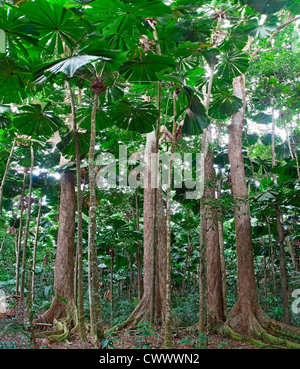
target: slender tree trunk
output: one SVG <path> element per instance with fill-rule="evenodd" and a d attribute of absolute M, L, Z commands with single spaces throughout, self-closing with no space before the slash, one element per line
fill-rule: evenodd
<path fill-rule="evenodd" d="M 9 156 L 7 160 L 6 168 L 5 169 L 2 179 L 0 187 L 0 213 L 2 217 L 2 210 L 3 194 L 6 177 L 8 172 L 9 168 L 13 155 L 16 142 L 16 139 L 14 139 Z"/>
<path fill-rule="evenodd" d="M 153 255 L 152 256 L 153 261 L 157 260 L 158 247 L 159 243 L 157 209 L 159 205 L 158 196 L 159 196 L 157 183 L 154 184 L 153 199 L 153 213 L 152 211 L 153 219 L 153 231 L 154 237 L 152 238 L 153 242 L 152 251 Z M 150 311 L 150 322 L 153 327 L 155 324 L 155 318 L 159 313 L 156 312 L 156 305 L 160 305 L 160 298 L 157 302 L 156 299 L 159 293 L 159 286 L 157 282 L 157 277 L 156 268 L 154 262 L 152 264 L 152 281 Z M 156 124 L 155 147 L 155 152 L 158 156 L 159 148 L 159 140 L 161 121 L 161 111 L 162 89 L 162 83 L 158 80 L 157 104 L 158 116 Z M 156 28 L 156 23 L 149 19 L 149 24 L 153 31 L 153 36 L 156 43 L 156 51 L 157 55 L 161 55 L 161 49 Z M 158 175 L 158 162 L 152 166 L 152 170 Z"/>
<path fill-rule="evenodd" d="M 276 128 L 275 121 L 275 114 L 273 106 L 272 109 L 272 126 L 271 141 L 272 159 L 272 167 L 274 167 L 276 163 L 275 143 L 275 126 Z M 276 177 L 277 176 L 273 177 L 276 178 Z M 272 101 L 273 103 L 273 100 Z"/>
<path fill-rule="evenodd" d="M 213 164 L 213 153 L 211 145 L 211 130 L 207 128 L 207 136 L 209 148 L 208 149 L 205 161 L 205 177 L 208 182 L 205 189 L 206 213 L 206 256 L 207 278 L 207 322 L 209 326 L 214 326 L 218 325 L 225 320 L 224 312 L 222 284 L 221 263 L 219 239 L 217 208 L 214 206 L 215 198 L 215 174 Z"/>
<path fill-rule="evenodd" d="M 24 204 L 25 192 L 27 176 L 27 170 L 24 170 L 23 186 L 21 198 L 21 208 L 20 215 L 19 230 L 16 248 L 16 294 L 19 295 L 19 279 L 20 259 L 20 254 L 22 237 L 23 229 L 23 220 Z"/>
<path fill-rule="evenodd" d="M 283 320 L 285 324 L 290 324 L 290 316 L 288 298 L 288 286 L 286 266 L 285 260 L 285 256 L 284 231 L 280 216 L 280 209 L 278 199 L 276 199 L 275 204 L 276 223 L 277 227 L 278 240 L 280 248 L 279 255 L 280 264 L 281 286 L 281 290 L 283 309 Z M 274 108 L 272 106 L 272 168 L 276 165 L 275 138 L 275 133 L 276 125 L 274 112 Z M 274 183 L 277 184 L 277 178 L 275 173 L 273 179 Z M 271 102 L 274 103 L 274 98 Z"/>
<path fill-rule="evenodd" d="M 141 245 L 140 240 L 138 240 L 137 251 L 136 255 L 137 271 L 137 275 L 138 295 L 138 301 L 140 301 L 142 297 L 142 279 L 141 260 Z M 138 195 L 138 189 L 135 190 L 135 194 L 136 220 L 136 230 L 138 231 L 140 230 L 139 221 L 139 214 Z"/>
<path fill-rule="evenodd" d="M 269 246 L 269 257 L 271 261 L 271 274 L 273 286 L 273 292 L 276 297 L 277 292 L 276 279 L 275 260 L 276 255 L 275 254 L 275 247 L 273 247 L 272 239 L 272 235 L 270 221 L 269 217 L 265 217 L 266 223 L 268 230 Z"/>
<path fill-rule="evenodd" d="M 279 247 L 280 245 L 279 254 L 280 265 L 281 283 L 281 290 L 283 309 L 283 322 L 290 325 L 290 315 L 288 297 L 288 286 L 287 273 L 285 259 L 285 240 L 284 229 L 281 222 L 280 215 L 280 210 L 279 205 L 277 200 L 275 203 L 276 220 L 278 237 Z"/>
<path fill-rule="evenodd" d="M 81 177 L 81 169 L 80 165 L 81 161 L 80 154 L 78 138 L 78 130 L 76 118 L 76 110 L 73 92 L 69 82 L 67 82 L 67 86 L 69 91 L 71 106 L 71 112 L 73 128 L 75 150 L 76 170 L 77 203 L 77 244 L 75 265 L 74 288 L 74 292 L 75 304 L 78 310 L 78 323 L 81 340 L 85 342 L 87 340 L 86 333 L 86 328 L 84 318 L 83 284 L 83 280 L 82 241 L 82 200 Z"/>
<path fill-rule="evenodd" d="M 199 307 L 199 331 L 204 333 L 207 322 L 207 315 L 209 312 L 209 324 L 216 324 L 216 311 L 221 311 L 218 309 L 223 309 L 223 303 L 216 299 L 217 294 L 222 300 L 222 284 L 215 282 L 221 275 L 219 240 L 217 217 L 217 211 L 208 203 L 215 198 L 215 186 L 213 162 L 213 155 L 212 150 L 209 154 L 209 143 L 211 139 L 211 133 L 209 129 L 205 129 L 201 138 L 201 153 L 200 204 L 200 252 Z M 211 96 L 215 64 L 215 58 L 209 67 L 210 73 L 208 84 L 207 91 L 204 91 L 204 100 L 206 112 L 208 112 Z M 209 189 L 207 185 L 207 180 L 211 182 Z M 211 197 L 208 201 L 207 205 L 205 204 L 207 197 Z M 221 289 L 219 291 L 213 290 L 216 287 Z M 213 270 L 216 266 L 220 270 Z M 219 307 L 213 305 L 221 303 Z M 209 282 L 207 278 L 212 278 Z M 209 248 L 206 247 L 209 242 Z M 217 260 L 213 259 L 217 256 Z M 205 291 L 207 288 L 207 296 Z"/>
<path fill-rule="evenodd" d="M 76 206 L 75 191 L 75 181 L 73 172 L 69 171 L 66 171 L 61 174 L 60 210 L 59 208 L 59 226 L 57 238 L 57 246 L 54 276 L 54 296 L 48 310 L 41 316 L 41 320 L 49 323 L 53 323 L 54 319 L 58 320 L 67 316 L 74 317 L 74 246 L 75 224 L 75 210 Z"/>
<path fill-rule="evenodd" d="M 156 132 L 154 131 L 147 134 L 145 151 L 144 199 L 143 213 L 144 223 L 143 231 L 144 247 L 144 255 L 143 260 L 144 264 L 143 287 L 144 292 L 141 300 L 129 318 L 123 325 L 129 327 L 133 325 L 138 321 L 149 321 L 152 311 L 151 304 L 153 300 L 153 268 L 155 271 L 155 319 L 161 318 L 165 318 L 166 278 L 166 224 L 165 211 L 163 203 L 161 187 L 157 188 L 157 193 L 156 210 L 154 207 L 154 193 L 155 189 L 151 181 L 151 173 L 155 170 L 152 165 L 157 165 L 151 157 L 153 153 L 156 153 Z M 157 220 L 157 230 L 158 244 L 156 253 L 153 252 L 153 247 L 157 247 L 154 242 L 155 234 L 153 223 L 154 221 L 153 212 L 156 212 Z M 152 258 L 155 253 L 155 259 Z"/>
<path fill-rule="evenodd" d="M 172 301 L 171 300 L 171 236 L 171 207 L 172 201 L 171 194 L 173 178 L 173 169 L 174 157 L 176 138 L 176 127 L 177 129 L 176 120 L 176 94 L 177 93 L 173 92 L 173 119 L 172 140 L 171 147 L 169 168 L 167 189 L 166 208 L 166 214 L 167 236 L 167 250 L 166 248 L 167 256 L 167 268 L 166 291 L 166 310 L 165 325 L 165 329 L 164 348 L 172 348 L 171 318 Z"/>
<path fill-rule="evenodd" d="M 111 304 L 111 318 L 110 316 L 111 324 L 113 321 L 113 313 L 114 305 L 113 288 L 113 275 L 114 267 L 113 269 L 114 263 L 114 249 L 110 249 L 110 254 L 111 258 L 110 265 L 110 294 L 111 298 L 110 302 Z"/>
<path fill-rule="evenodd" d="M 131 298 L 135 291 L 134 290 L 133 272 L 132 262 L 131 259 L 130 254 L 126 249 L 126 255 L 128 260 L 129 276 L 129 281 L 130 285 L 129 292 L 129 300 L 131 300 Z"/>
<path fill-rule="evenodd" d="M 243 334 L 250 335 L 255 328 L 255 322 L 258 317 L 257 314 L 261 313 L 258 305 L 254 271 L 253 248 L 252 243 L 250 213 L 249 204 L 247 198 L 247 191 L 244 162 L 242 148 L 242 135 L 244 122 L 245 106 L 245 76 L 241 75 L 233 80 L 233 84 L 234 94 L 243 100 L 244 104 L 242 108 L 232 116 L 231 123 L 228 127 L 229 135 L 228 153 L 229 157 L 232 186 L 232 190 L 235 206 L 234 210 L 235 220 L 236 238 L 237 260 L 238 266 L 237 277 L 238 301 L 232 309 L 229 315 L 228 322 L 230 327 Z"/>
<path fill-rule="evenodd" d="M 153 197 L 153 208 L 154 210 L 152 214 L 153 218 L 153 232 L 154 236 L 152 240 L 153 240 L 153 245 L 152 249 L 153 255 L 153 260 L 157 260 L 158 237 L 158 233 L 157 229 L 158 227 L 157 214 L 156 210 L 158 205 L 158 187 L 161 185 L 156 183 L 154 184 L 149 184 L 154 186 Z M 159 140 L 161 121 L 161 109 L 162 87 L 161 82 L 158 82 L 158 117 L 156 126 L 155 143 L 155 147 L 154 152 L 158 158 L 159 148 Z M 157 293 L 156 292 L 157 285 L 156 280 L 156 274 L 155 265 L 153 262 L 152 266 L 153 270 L 152 271 L 152 290 L 151 307 L 150 322 L 153 327 L 155 323 L 156 310 L 155 312 L 156 301 L 155 301 Z M 152 173 L 156 173 L 156 181 L 159 177 L 158 174 L 159 166 L 158 162 L 151 164 Z M 156 29 L 155 32 L 156 35 Z"/>
<path fill-rule="evenodd" d="M 90 256 L 90 263 L 89 267 L 91 272 L 91 299 L 92 297 L 91 306 L 92 313 L 91 330 L 91 334 L 96 335 L 98 338 L 103 337 L 104 333 L 103 320 L 102 322 L 101 304 L 99 290 L 99 280 L 97 254 L 97 234 L 96 205 L 96 196 L 95 167 L 94 160 L 96 132 L 96 115 L 99 99 L 99 93 L 95 92 L 94 97 L 91 118 L 91 133 L 89 155 L 89 179 L 90 201 L 89 214 L 88 237 L 88 245 Z"/>
<path fill-rule="evenodd" d="M 193 249 L 193 248 L 190 237 L 190 229 L 188 229 L 187 232 L 187 236 L 188 246 L 185 260 L 185 264 L 184 268 L 182 286 L 182 294 L 184 297 L 186 293 L 187 281 L 187 271 L 189 260 L 190 255 Z M 189 224 L 188 225 L 189 227 Z"/>
<path fill-rule="evenodd" d="M 38 212 L 36 227 L 35 240 L 34 239 L 33 254 L 32 268 L 31 283 L 31 304 L 32 306 L 34 301 L 35 283 L 35 276 L 36 258 L 37 244 L 38 242 L 39 228 L 41 216 L 41 212 L 43 199 L 43 196 L 41 196 Z"/>
<path fill-rule="evenodd" d="M 30 149 L 31 154 L 31 158 L 30 179 L 29 188 L 28 199 L 28 203 L 27 214 L 25 230 L 25 236 L 23 245 L 22 264 L 21 269 L 22 267 L 21 276 L 21 283 L 20 296 L 20 300 L 19 302 L 20 306 L 24 306 L 24 301 L 25 283 L 26 261 L 26 254 L 28 241 L 29 233 L 29 228 L 30 218 L 31 208 L 32 186 L 32 175 L 34 163 L 34 156 L 32 143 Z"/>
<path fill-rule="evenodd" d="M 219 237 L 220 253 L 221 263 L 222 285 L 223 302 L 224 312 L 224 316 L 228 315 L 227 314 L 227 293 L 226 272 L 225 256 L 224 245 L 224 239 L 223 220 L 223 216 L 221 212 L 218 215 L 218 225 Z M 217 185 L 217 199 L 221 199 L 222 195 L 221 190 L 221 186 L 222 174 L 221 169 L 218 174 Z"/>
<path fill-rule="evenodd" d="M 286 119 L 284 116 L 283 119 L 284 128 L 286 135 L 286 139 L 287 141 L 290 154 L 292 161 L 294 158 L 294 157 L 291 145 L 290 138 L 290 137 L 286 123 Z"/>
<path fill-rule="evenodd" d="M 288 248 L 291 258 L 294 270 L 297 272 L 299 272 L 299 268 L 296 257 L 292 242 L 291 241 L 290 239 L 285 238 Z"/>

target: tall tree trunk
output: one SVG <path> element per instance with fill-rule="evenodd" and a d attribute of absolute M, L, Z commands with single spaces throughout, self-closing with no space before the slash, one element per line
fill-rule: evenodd
<path fill-rule="evenodd" d="M 238 97 L 242 99 L 244 103 L 242 108 L 232 116 L 231 123 L 228 127 L 229 135 L 228 153 L 229 158 L 233 197 L 235 205 L 234 212 L 235 218 L 237 261 L 237 277 L 238 299 L 231 311 L 225 324 L 224 329 L 235 338 L 243 336 L 256 336 L 269 343 L 289 347 L 299 348 L 300 345 L 275 337 L 270 332 L 278 336 L 278 332 L 284 332 L 288 335 L 295 334 L 299 336 L 300 332 L 299 328 L 292 327 L 284 323 L 278 322 L 267 317 L 259 305 L 257 299 L 254 269 L 253 250 L 251 232 L 251 226 L 250 209 L 248 200 L 243 155 L 242 137 L 246 104 L 245 103 L 245 76 L 241 75 L 233 79 L 233 84 L 234 94 Z M 260 345 L 260 343 L 252 340 L 255 344 Z"/>
<path fill-rule="evenodd" d="M 284 229 L 281 220 L 280 213 L 280 209 L 278 199 L 276 199 L 275 204 L 276 223 L 277 227 L 278 240 L 280 248 L 279 253 L 280 266 L 281 284 L 281 290 L 283 309 L 283 320 L 285 324 L 290 324 L 290 316 L 288 298 L 288 286 L 286 266 L 285 259 L 285 240 Z M 275 131 L 276 127 L 274 106 L 272 108 L 272 168 L 276 165 L 275 138 Z M 277 178 L 275 173 L 273 179 L 274 183 L 277 184 Z M 271 102 L 274 103 L 274 97 Z"/>
<path fill-rule="evenodd" d="M 114 303 L 113 286 L 113 279 L 114 267 L 113 269 L 114 263 L 114 254 L 115 252 L 113 248 L 111 248 L 110 251 L 110 258 L 111 256 L 110 265 L 110 296 L 111 314 L 110 319 L 112 324 L 113 320 L 113 315 Z M 131 286 L 130 287 L 131 289 Z"/>
<path fill-rule="evenodd" d="M 276 297 L 277 292 L 276 279 L 275 260 L 276 255 L 275 254 L 275 246 L 273 246 L 272 239 L 272 234 L 271 230 L 270 219 L 269 217 L 265 217 L 265 219 L 268 230 L 269 246 L 268 244 L 269 250 L 269 255 L 271 266 L 271 274 L 273 286 L 273 292 Z"/>
<path fill-rule="evenodd" d="M 33 254 L 32 268 L 31 279 L 31 306 L 32 306 L 34 301 L 35 283 L 35 275 L 36 259 L 36 255 L 38 239 L 39 229 L 40 221 L 41 217 L 41 213 L 43 198 L 43 196 L 41 196 L 38 212 L 36 227 L 35 240 L 34 239 Z"/>
<path fill-rule="evenodd" d="M 86 328 L 84 318 L 83 283 L 83 268 L 82 253 L 83 255 L 82 246 L 82 200 L 81 177 L 81 169 L 80 165 L 81 161 L 80 154 L 78 136 L 78 130 L 76 118 L 76 110 L 73 91 L 69 82 L 67 82 L 67 85 L 70 97 L 71 109 L 71 113 L 73 128 L 75 152 L 76 168 L 76 176 L 77 198 L 77 244 L 75 266 L 74 288 L 74 292 L 75 304 L 77 306 L 78 314 L 78 324 L 81 340 L 85 342 L 87 338 L 86 335 Z"/>
<path fill-rule="evenodd" d="M 151 157 L 151 154 L 156 153 L 156 132 L 154 131 L 147 134 L 145 153 L 144 199 L 143 215 L 144 221 L 143 234 L 144 232 L 144 255 L 143 260 L 144 264 L 143 287 L 144 292 L 141 300 L 129 318 L 124 324 L 124 326 L 130 326 L 141 320 L 149 321 L 151 314 L 151 306 L 153 291 L 153 268 L 155 271 L 155 319 L 164 318 L 165 314 L 166 282 L 166 224 L 165 211 L 162 196 L 161 186 L 157 190 L 156 210 L 154 208 L 154 193 L 155 189 L 151 184 L 151 174 L 153 171 L 152 165 L 157 165 Z M 155 234 L 153 223 L 154 221 L 153 212 L 156 211 L 157 220 L 157 229 L 158 245 L 155 260 L 153 258 L 154 254 L 153 247 L 156 247 L 153 241 Z"/>
<path fill-rule="evenodd" d="M 88 161 L 89 165 L 89 179 L 90 201 L 89 214 L 88 237 L 88 246 L 90 257 L 89 259 L 90 263 L 89 267 L 91 274 L 91 281 L 90 285 L 91 289 L 91 310 L 92 314 L 91 319 L 91 334 L 95 335 L 99 338 L 104 336 L 104 330 L 101 309 L 101 303 L 99 291 L 99 280 L 97 254 L 97 239 L 96 200 L 96 186 L 94 156 L 95 151 L 96 129 L 96 115 L 98 107 L 99 97 L 99 93 L 95 92 L 94 95 L 91 118 L 91 132 L 89 153 L 89 157 Z"/>
<path fill-rule="evenodd" d="M 258 328 L 255 323 L 258 315 L 261 311 L 258 305 L 254 270 L 253 249 L 251 231 L 250 210 L 247 198 L 247 190 L 244 164 L 242 146 L 242 135 L 244 123 L 245 106 L 245 76 L 241 75 L 233 80 L 233 84 L 234 94 L 243 100 L 244 104 L 242 108 L 232 116 L 231 123 L 228 127 L 229 135 L 228 152 L 229 158 L 233 197 L 235 205 L 234 211 L 235 219 L 236 238 L 237 260 L 238 265 L 237 278 L 238 298 L 237 302 L 229 314 L 228 323 L 230 327 L 239 332 L 246 335 L 251 335 L 253 329 Z"/>
<path fill-rule="evenodd" d="M 290 316 L 288 296 L 288 286 L 287 273 L 285 259 L 285 238 L 284 229 L 280 217 L 280 210 L 279 205 L 276 199 L 275 206 L 276 218 L 277 230 L 279 246 L 280 246 L 279 253 L 280 266 L 281 284 L 281 290 L 283 309 L 283 322 L 290 325 Z"/>
<path fill-rule="evenodd" d="M 29 233 L 29 229 L 30 217 L 31 209 L 32 187 L 32 175 L 34 163 L 34 156 L 32 143 L 30 147 L 31 157 L 30 179 L 29 187 L 28 200 L 27 217 L 26 219 L 25 234 L 23 246 L 22 263 L 21 279 L 20 294 L 20 299 L 19 303 L 22 307 L 24 304 L 25 281 L 26 263 L 26 254 L 28 241 Z"/>
<path fill-rule="evenodd" d="M 16 247 L 16 293 L 18 296 L 19 292 L 19 281 L 20 261 L 20 254 L 22 237 L 23 229 L 23 221 L 24 203 L 27 175 L 27 169 L 24 169 L 23 187 L 22 191 L 21 200 L 21 207 L 20 216 L 19 229 Z"/>
<path fill-rule="evenodd" d="M 70 171 L 62 172 L 60 181 L 61 185 L 59 217 L 59 226 L 57 238 L 57 246 L 54 276 L 54 296 L 48 310 L 41 316 L 41 320 L 52 323 L 55 318 L 57 320 L 65 317 L 70 313 L 73 317 L 74 311 L 74 245 L 75 223 L 75 207 L 76 202 L 75 197 L 75 185 L 74 174 Z"/>
<path fill-rule="evenodd" d="M 221 263 L 218 226 L 218 219 L 217 210 L 214 204 L 215 200 L 215 174 L 213 164 L 213 153 L 211 145 L 212 144 L 211 135 L 211 131 L 208 127 L 207 132 L 208 145 L 209 145 L 205 161 L 205 176 L 207 183 L 205 189 L 206 213 L 206 256 L 207 278 L 207 322 L 209 326 L 214 326 L 218 325 L 225 320 L 224 312 L 222 284 Z"/>
<path fill-rule="evenodd" d="M 0 187 L 0 214 L 2 217 L 2 210 L 3 194 L 6 177 L 8 172 L 9 168 L 13 155 L 16 142 L 16 139 L 14 139 L 9 156 L 7 160 L 7 162 L 4 174 L 3 175 Z"/>
<path fill-rule="evenodd" d="M 138 301 L 140 301 L 142 297 L 142 282 L 141 253 L 141 243 L 139 239 L 137 242 L 138 243 L 137 248 L 136 258 L 137 270 L 137 277 L 138 295 Z M 140 229 L 139 222 L 139 213 L 138 194 L 138 189 L 136 189 L 135 192 L 135 204 L 136 212 L 135 210 L 136 218 L 136 229 L 139 233 Z"/>
<path fill-rule="evenodd" d="M 186 293 L 187 281 L 187 269 L 188 267 L 190 254 L 191 254 L 193 250 L 193 246 L 191 242 L 190 235 L 190 226 L 188 222 L 187 238 L 188 244 L 188 246 L 186 254 L 184 269 L 183 275 L 182 288 L 182 294 L 184 297 Z"/>
<path fill-rule="evenodd" d="M 166 205 L 166 215 L 167 237 L 167 243 L 166 247 L 167 257 L 167 265 L 166 288 L 166 308 L 165 327 L 164 348 L 172 348 L 171 318 L 172 301 L 171 300 L 171 236 L 171 207 L 172 201 L 171 194 L 173 178 L 173 168 L 176 137 L 176 92 L 173 92 L 173 121 L 172 138 L 171 147 L 169 168 L 168 177 L 167 192 Z"/>
<path fill-rule="evenodd" d="M 227 293 L 226 272 L 225 256 L 224 247 L 224 239 L 223 220 L 223 216 L 221 210 L 218 216 L 218 225 L 219 237 L 220 253 L 221 263 L 222 285 L 223 302 L 224 312 L 224 316 L 228 315 L 227 314 Z M 222 195 L 221 190 L 222 172 L 223 171 L 219 170 L 217 181 L 217 199 L 221 199 Z"/>

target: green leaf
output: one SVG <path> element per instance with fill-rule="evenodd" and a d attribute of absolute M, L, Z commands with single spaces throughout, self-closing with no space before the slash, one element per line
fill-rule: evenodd
<path fill-rule="evenodd" d="M 243 139 L 245 139 L 247 146 L 251 146 L 256 144 L 257 140 L 258 142 L 259 135 L 255 133 L 251 134 L 246 134 L 244 131 L 243 134 Z"/>
<path fill-rule="evenodd" d="M 277 27 L 275 26 L 269 26 L 265 24 L 261 24 L 263 25 L 256 25 L 255 27 L 251 27 L 249 31 L 248 32 L 249 35 L 255 38 L 259 38 L 263 39 L 268 37 L 275 31 Z"/>
<path fill-rule="evenodd" d="M 82 108 L 78 109 L 77 114 L 78 124 L 80 121 L 80 128 L 86 129 L 90 131 L 91 125 L 91 117 L 92 107 L 87 107 L 89 108 Z M 96 130 L 99 131 L 109 127 L 113 126 L 113 122 L 110 118 L 106 113 L 106 112 L 99 108 L 96 114 Z"/>
<path fill-rule="evenodd" d="M 254 10 L 260 13 L 265 14 L 271 14 L 275 13 L 281 9 L 287 4 L 287 0 L 241 0 L 242 5 L 248 5 Z"/>
<path fill-rule="evenodd" d="M 0 129 L 3 129 L 11 124 L 11 118 L 4 114 L 1 114 L 0 117 Z"/>
<path fill-rule="evenodd" d="M 110 106 L 108 110 L 108 114 L 114 123 L 124 129 L 128 129 L 133 131 L 137 131 L 143 133 L 150 132 L 153 128 L 156 122 L 158 114 L 157 110 L 155 106 L 147 102 L 131 102 L 127 100 L 123 99 L 114 104 Z"/>
<path fill-rule="evenodd" d="M 53 111 L 45 111 L 43 107 L 39 104 L 30 104 L 32 105 L 25 106 L 19 109 L 24 111 L 24 113 L 21 113 L 13 117 L 13 122 L 14 126 L 18 129 L 20 133 L 30 136 L 38 137 L 39 136 L 50 137 L 54 132 L 58 130 L 63 123 L 59 117 L 55 116 Z"/>
<path fill-rule="evenodd" d="M 272 141 L 272 134 L 268 133 L 263 135 L 260 137 L 261 142 L 265 145 L 267 146 L 271 145 Z M 277 143 L 281 141 L 281 138 L 279 136 L 275 135 L 275 142 Z"/>
<path fill-rule="evenodd" d="M 165 70 L 169 73 L 173 71 L 176 65 L 176 64 L 173 58 L 151 54 L 143 55 L 141 56 L 143 57 L 127 62 L 126 61 L 120 69 L 120 73 L 129 81 L 158 81 L 157 73 L 160 73 Z"/>
<path fill-rule="evenodd" d="M 208 114 L 211 118 L 218 119 L 224 119 L 230 117 L 234 114 L 238 112 L 243 105 L 242 100 L 234 95 L 232 91 L 222 89 L 218 92 L 213 95 L 213 98 L 209 108 Z"/>
<path fill-rule="evenodd" d="M 231 51 L 221 54 L 220 61 L 220 63 L 217 68 L 218 68 L 218 74 L 222 76 L 222 78 L 231 80 L 232 79 L 244 73 L 245 73 L 248 68 L 249 60 L 249 55 L 244 54 L 236 51 Z"/>
<path fill-rule="evenodd" d="M 45 49 L 50 54 L 55 53 L 60 54 L 64 53 L 64 44 L 68 46 L 71 50 L 84 34 L 84 29 L 80 28 L 72 19 L 72 13 L 57 2 L 52 2 L 44 0 L 36 0 L 34 3 L 30 2 L 23 3 L 19 8 L 22 13 L 35 25 L 35 29 L 39 32 L 39 45 Z"/>
<path fill-rule="evenodd" d="M 2 57 L 0 60 L 0 96 L 2 96 L 0 102 L 5 103 L 19 103 L 27 97 L 28 85 L 28 80 L 31 74 L 29 69 L 27 67 L 25 61 L 21 60 L 16 63 L 16 60 L 8 57 Z"/>
<path fill-rule="evenodd" d="M 257 197 L 256 198 L 259 202 L 272 200 L 276 199 L 276 198 L 278 195 L 279 194 L 275 191 L 266 191 L 262 193 L 259 193 Z"/>
<path fill-rule="evenodd" d="M 37 46 L 38 41 L 39 40 L 31 35 L 37 36 L 37 33 L 34 28 L 34 25 L 29 23 L 25 21 L 23 16 L 17 8 L 0 8 L 0 30 L 3 30 L 5 33 L 7 46 L 10 52 L 10 53 L 14 52 L 17 46 L 27 57 L 28 52 L 23 45 L 24 41 Z"/>
<path fill-rule="evenodd" d="M 47 65 L 43 67 L 36 72 L 36 75 L 40 75 L 43 72 L 48 72 L 56 74 L 61 73 L 63 73 L 69 78 L 73 77 L 75 72 L 80 68 L 85 65 L 102 58 L 96 56 L 82 55 L 77 55 L 79 56 L 74 56 L 51 63 L 47 63 Z"/>
<path fill-rule="evenodd" d="M 297 0 L 289 0 L 287 3 L 286 8 L 293 14 L 298 15 L 299 13 L 299 1 Z"/>
<path fill-rule="evenodd" d="M 206 114 L 205 109 L 200 100 L 198 96 L 194 95 L 192 98 L 187 110 L 182 130 L 183 134 L 190 136 L 191 135 L 197 135 L 202 133 L 204 129 L 208 127 L 210 123 L 210 121 Z"/>
<path fill-rule="evenodd" d="M 197 43 L 204 44 L 209 36 L 210 36 L 211 32 L 212 21 L 210 20 L 202 19 L 201 22 L 193 20 L 187 19 L 188 20 L 184 20 L 177 23 L 176 27 L 178 27 L 182 33 L 185 41 L 188 41 Z"/>
<path fill-rule="evenodd" d="M 58 150 L 65 156 L 68 156 L 75 157 L 74 133 L 71 129 L 70 130 L 65 133 L 61 135 L 61 140 L 57 145 Z M 78 143 L 80 156 L 84 155 L 84 154 L 88 153 L 89 149 L 89 135 L 85 133 L 78 132 Z"/>
<path fill-rule="evenodd" d="M 259 124 L 268 124 L 272 123 L 272 116 L 263 112 L 259 112 L 259 113 L 255 115 L 250 117 L 251 119 L 252 120 Z"/>
<path fill-rule="evenodd" d="M 106 1 L 98 0 L 91 3 L 91 8 L 87 8 L 86 11 L 88 17 L 93 23 L 97 22 L 101 22 L 101 27 L 104 31 L 104 35 L 109 34 L 118 34 L 125 33 L 131 35 L 133 34 L 134 30 L 142 30 L 141 24 L 146 17 L 153 18 L 165 15 L 171 14 L 171 8 L 159 0 L 150 1 L 140 0 L 125 1 L 113 0 L 109 0 L 109 7 Z"/>

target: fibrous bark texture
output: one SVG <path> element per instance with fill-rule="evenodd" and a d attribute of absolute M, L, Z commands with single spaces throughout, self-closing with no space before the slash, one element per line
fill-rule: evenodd
<path fill-rule="evenodd" d="M 61 176 L 60 208 L 59 213 L 59 226 L 57 240 L 57 248 L 55 264 L 54 281 L 54 296 L 52 300 L 51 305 L 47 311 L 42 315 L 41 319 L 50 323 L 55 319 L 57 320 L 67 316 L 70 309 L 73 309 L 74 303 L 74 245 L 75 223 L 75 189 L 74 174 L 71 172 L 63 172 Z"/>
<path fill-rule="evenodd" d="M 207 279 L 207 322 L 209 326 L 213 325 L 217 325 L 225 320 L 223 299 L 222 284 L 221 262 L 219 240 L 218 221 L 217 210 L 214 203 L 215 201 L 215 176 L 213 164 L 213 152 L 211 146 L 209 145 L 205 161 L 205 176 L 207 184 L 205 188 L 206 213 L 206 257 Z M 207 134 L 208 144 L 210 145 L 211 141 L 211 133 L 208 129 Z"/>
<path fill-rule="evenodd" d="M 144 253 L 143 296 L 139 303 L 125 324 L 125 326 L 133 325 L 137 321 L 145 319 L 149 320 L 153 289 L 152 271 L 154 262 L 155 278 L 155 319 L 163 318 L 165 314 L 166 277 L 166 220 L 161 188 L 159 184 L 156 192 L 151 180 L 151 173 L 155 173 L 156 157 L 151 155 L 155 153 L 156 143 L 156 139 L 155 132 L 151 132 L 147 134 L 145 154 L 144 201 L 144 225 L 143 229 L 144 235 Z M 154 195 L 155 191 L 157 196 L 156 205 L 157 229 L 157 244 L 154 242 L 155 234 L 153 225 L 154 219 L 153 215 L 154 211 Z M 157 252 L 153 253 L 153 246 L 157 248 Z M 155 253 L 157 260 L 152 260 Z"/>
<path fill-rule="evenodd" d="M 254 268 L 252 242 L 249 204 L 247 198 L 247 190 L 242 147 L 242 135 L 244 123 L 245 105 L 245 77 L 242 75 L 235 78 L 233 82 L 233 86 L 235 95 L 244 101 L 244 105 L 237 113 L 232 116 L 231 123 L 228 127 L 229 135 L 228 153 L 229 157 L 232 186 L 232 190 L 235 206 L 234 212 L 235 218 L 236 240 L 237 257 L 238 269 L 237 273 L 238 293 L 238 301 L 230 313 L 229 319 L 230 325 L 241 333 L 246 334 L 251 334 L 251 318 L 258 310 L 257 295 L 256 290 Z"/>

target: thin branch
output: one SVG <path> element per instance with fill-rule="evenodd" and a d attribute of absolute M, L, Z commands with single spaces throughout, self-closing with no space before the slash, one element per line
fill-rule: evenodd
<path fill-rule="evenodd" d="M 266 42 L 267 44 L 277 35 L 279 31 L 283 29 L 289 25 L 293 22 L 299 19 L 300 19 L 300 16 L 294 18 L 290 20 L 289 20 L 283 24 L 279 26 L 278 27 L 270 36 Z M 261 50 L 262 52 L 262 47 L 260 47 L 251 54 L 251 56 L 252 58 L 256 56 Z"/>

